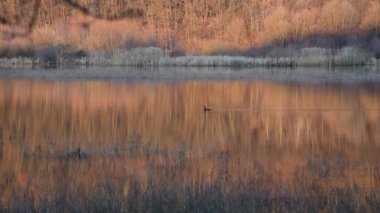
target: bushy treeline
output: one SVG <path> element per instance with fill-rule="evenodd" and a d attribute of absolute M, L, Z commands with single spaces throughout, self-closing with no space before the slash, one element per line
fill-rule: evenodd
<path fill-rule="evenodd" d="M 114 20 L 107 23 L 97 21 L 93 18 L 78 16 L 81 12 L 69 5 L 63 0 L 43 0 L 39 9 L 38 24 L 33 33 L 33 46 L 65 44 L 79 49 L 90 50 L 100 50 L 130 46 L 137 46 L 150 40 L 160 47 L 171 50 L 174 54 L 215 54 L 263 46 L 273 43 L 277 46 L 287 46 L 296 42 L 302 42 L 307 47 L 319 45 L 321 39 L 330 41 L 329 45 L 333 48 L 356 45 L 370 47 L 376 56 L 380 55 L 380 39 L 378 35 L 380 28 L 380 2 L 376 0 L 294 0 L 287 1 L 277 0 L 228 0 L 224 1 L 214 0 L 207 1 L 201 0 L 186 1 L 182 0 L 136 0 L 132 1 L 84 0 L 71 1 L 83 6 L 88 13 L 101 18 Z M 27 23 L 34 5 L 32 1 L 23 1 L 5 0 L 0 3 L 0 20 L 4 26 L 12 26 L 10 31 L 20 31 Z M 134 9 L 141 11 L 141 15 L 134 20 L 115 20 Z M 305 38 L 311 38 L 305 44 Z M 359 38 L 352 41 L 352 37 Z M 6 45 L 0 42 L 0 46 Z"/>

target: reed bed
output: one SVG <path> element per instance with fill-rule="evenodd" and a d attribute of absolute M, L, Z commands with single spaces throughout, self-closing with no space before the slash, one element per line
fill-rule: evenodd
<path fill-rule="evenodd" d="M 35 59 L 28 57 L 19 57 L 15 58 L 0 58 L 0 67 L 3 68 L 32 68 L 40 64 L 40 60 L 39 59 Z"/>
<path fill-rule="evenodd" d="M 165 58 L 160 61 L 161 65 L 178 66 L 223 66 L 240 67 L 238 66 L 247 67 L 258 67 L 262 66 L 267 67 L 282 67 L 305 66 L 353 66 L 376 65 L 371 61 L 375 60 L 370 58 L 367 53 L 359 49 L 351 47 L 346 47 L 336 51 L 334 54 L 332 50 L 321 48 L 306 48 L 293 52 L 288 56 L 284 56 L 282 55 L 278 57 L 274 56 L 266 57 L 254 57 L 222 56 L 189 56 L 169 58 Z"/>
<path fill-rule="evenodd" d="M 112 66 L 155 66 L 159 65 L 160 59 L 164 57 L 164 51 L 158 48 L 152 47 L 147 48 L 136 48 L 129 50 L 123 50 L 119 49 L 117 50 L 113 50 L 109 52 L 97 52 L 91 53 L 86 57 L 76 60 L 75 59 L 75 64 L 83 65 Z"/>
<path fill-rule="evenodd" d="M 318 67 L 345 66 L 378 66 L 379 60 L 372 57 L 367 53 L 360 49 L 352 47 L 347 47 L 340 49 L 334 51 L 330 49 L 318 48 L 306 48 L 298 50 L 289 51 L 289 55 L 278 54 L 272 53 L 267 56 L 257 57 L 235 56 L 186 56 L 170 57 L 168 52 L 156 47 L 146 47 L 148 48 L 119 49 L 104 51 L 99 51 L 84 53 L 80 56 L 75 53 L 60 54 L 56 55 L 55 52 L 64 52 L 63 50 L 51 51 L 54 56 L 50 54 L 40 54 L 36 57 L 10 58 L 2 58 L 0 61 L 0 67 L 12 67 L 34 65 L 55 64 L 61 66 L 69 65 L 90 66 L 183 66 L 185 67 L 190 66 L 199 67 L 210 66 L 217 67 L 221 66 L 230 67 Z M 44 52 L 42 49 L 39 53 Z"/>

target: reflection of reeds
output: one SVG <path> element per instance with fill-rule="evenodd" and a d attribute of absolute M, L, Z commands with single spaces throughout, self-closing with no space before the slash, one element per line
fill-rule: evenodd
<path fill-rule="evenodd" d="M 120 158 L 98 157 L 75 161 L 34 158 L 25 159 L 9 165 L 1 163 L 1 183 L 8 183 L 2 187 L 2 203 L 0 207 L 5 211 L 135 211 L 143 212 L 152 211 L 211 211 L 215 212 L 226 211 L 311 211 L 355 211 L 360 208 L 369 211 L 377 211 L 377 205 L 380 201 L 377 193 L 380 188 L 378 168 L 373 164 L 368 169 L 358 168 L 344 156 L 331 157 L 320 155 L 312 156 L 302 163 L 287 171 L 276 170 L 276 165 L 270 166 L 255 161 L 247 174 L 243 173 L 230 162 L 229 152 L 220 153 L 213 157 L 213 165 L 206 170 L 201 169 L 204 162 L 207 166 L 208 159 L 204 159 L 194 168 L 196 160 L 189 157 L 185 159 L 184 166 L 170 164 L 180 152 L 163 150 L 158 154 L 151 153 L 151 157 L 165 158 L 164 164 L 157 163 L 158 159 L 144 158 L 136 155 L 137 161 Z M 130 166 L 135 166 L 145 160 L 145 166 L 136 168 L 135 172 L 126 172 Z M 4 155 L 1 162 L 8 162 L 16 152 Z M 14 151 L 18 147 L 7 147 L 7 151 Z M 278 166 L 286 167 L 286 163 Z M 190 175 L 187 171 L 195 171 Z M 173 157 L 166 157 L 166 153 Z"/>
<path fill-rule="evenodd" d="M 201 82 L 142 84 L 127 84 L 107 82 L 56 82 L 17 80 L 8 80 L 0 82 L 0 192 L 1 208 L 11 211 L 33 209 L 40 211 L 50 210 L 63 211 L 107 211 L 136 210 L 141 211 L 177 209 L 181 211 L 190 211 L 194 208 L 214 211 L 255 209 L 259 211 L 307 211 L 311 209 L 344 211 L 361 209 L 376 210 L 380 180 L 378 149 L 380 112 L 363 110 L 339 111 L 339 109 L 375 109 L 379 104 L 376 89 L 358 85 L 349 91 L 335 85 L 320 88 L 313 86 L 265 83 L 219 82 Z M 214 108 L 211 112 L 203 113 L 205 102 Z M 73 155 L 78 149 L 87 156 L 83 159 Z"/>

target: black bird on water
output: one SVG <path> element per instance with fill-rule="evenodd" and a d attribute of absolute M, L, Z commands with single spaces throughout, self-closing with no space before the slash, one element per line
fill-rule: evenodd
<path fill-rule="evenodd" d="M 81 158 L 81 154 L 82 154 L 80 146 L 76 151 L 77 157 L 80 158 Z"/>
<path fill-rule="evenodd" d="M 212 109 L 205 106 L 204 107 L 204 112 L 207 112 L 212 110 Z"/>
<path fill-rule="evenodd" d="M 67 154 L 67 157 L 75 159 L 80 159 L 86 156 L 86 154 L 82 151 L 80 147 L 78 147 L 78 148 L 71 152 Z"/>

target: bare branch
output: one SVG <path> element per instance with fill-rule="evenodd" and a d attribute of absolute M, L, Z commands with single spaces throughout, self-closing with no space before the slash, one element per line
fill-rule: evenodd
<path fill-rule="evenodd" d="M 68 4 L 68 5 L 81 12 L 85 15 L 91 16 L 98 19 L 110 20 L 114 20 L 126 18 L 135 18 L 142 17 L 144 14 L 144 10 L 140 8 L 129 8 L 121 14 L 116 16 L 104 16 L 99 14 L 95 14 L 91 12 L 88 8 L 80 4 L 73 0 L 64 0 L 64 2 Z"/>
<path fill-rule="evenodd" d="M 33 9 L 33 14 L 31 19 L 28 25 L 28 29 L 27 33 L 31 33 L 33 31 L 34 27 L 36 24 L 38 16 L 39 10 L 40 10 L 41 0 L 35 0 L 35 3 Z"/>
<path fill-rule="evenodd" d="M 5 35 L 6 38 L 11 39 L 15 38 L 16 37 L 27 37 L 33 30 L 36 24 L 38 17 L 39 9 L 40 11 L 41 0 L 35 0 L 35 2 L 33 6 L 32 16 L 27 26 L 27 28 L 25 32 L 17 32 L 6 30 L 2 30 L 0 33 L 1 34 Z M 0 17 L 0 22 L 3 24 L 8 24 L 8 20 L 6 18 Z"/>
<path fill-rule="evenodd" d="M 120 14 L 121 15 L 104 16 L 100 14 L 96 14 L 91 12 L 87 7 L 80 4 L 74 0 L 63 0 L 65 1 L 62 1 L 71 7 L 79 11 L 85 15 L 93 17 L 97 19 L 109 20 L 109 21 L 121 19 L 126 18 L 138 18 L 143 16 L 144 14 L 144 10 L 140 8 L 129 8 Z M 25 32 L 15 32 L 7 30 L 2 30 L 0 33 L 1 34 L 5 35 L 5 37 L 10 38 L 21 37 L 25 37 L 30 35 L 35 27 L 38 19 L 38 15 L 40 10 L 41 4 L 41 0 L 34 0 L 34 2 L 32 14 L 31 18 L 27 25 L 27 28 Z M 0 24 L 9 24 L 8 20 L 4 17 L 0 17 Z"/>
<path fill-rule="evenodd" d="M 6 18 L 2 17 L 0 17 L 0 23 L 3 24 L 7 24 L 8 22 Z"/>

